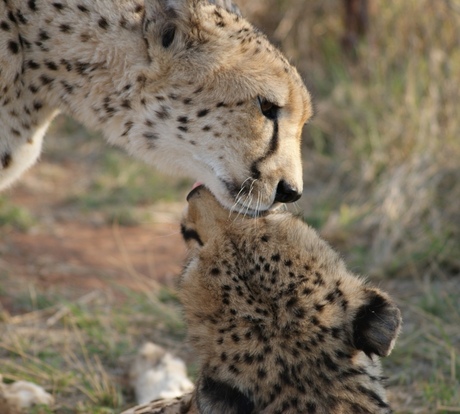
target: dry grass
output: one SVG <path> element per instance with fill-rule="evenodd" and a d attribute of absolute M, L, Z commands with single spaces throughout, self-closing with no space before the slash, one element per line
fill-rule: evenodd
<path fill-rule="evenodd" d="M 144 278 L 147 294 L 141 294 L 119 287 L 117 291 L 92 291 L 78 298 L 71 298 L 66 290 L 37 290 L 29 283 L 29 294 L 25 295 L 24 288 L 7 279 L 2 280 L 2 288 L 7 290 L 17 304 L 21 303 L 22 311 L 14 316 L 0 306 L 0 371 L 6 381 L 27 380 L 40 384 L 55 396 L 57 403 L 52 412 L 60 414 L 81 414 L 94 413 L 107 414 L 118 413 L 134 403 L 126 375 L 133 355 L 144 341 L 154 338 L 158 342 L 184 356 L 183 340 L 185 331 L 175 297 L 164 290 L 153 290 L 149 280 Z M 166 298 L 168 302 L 164 303 L 158 297 Z"/>
<path fill-rule="evenodd" d="M 415 0 L 387 2 L 373 1 L 368 38 L 359 45 L 358 60 L 349 59 L 341 52 L 339 39 L 342 33 L 339 1 L 308 2 L 292 0 L 288 1 L 268 1 L 269 18 L 253 5 L 259 23 L 270 27 L 275 34 L 275 38 L 293 59 L 308 82 L 315 98 L 317 116 L 306 130 L 305 161 L 306 193 L 304 207 L 308 218 L 317 222 L 330 238 L 346 239 L 347 250 L 366 251 L 366 257 L 352 257 L 362 269 L 372 273 L 402 275 L 440 266 L 450 274 L 459 273 L 460 210 L 457 201 L 460 196 L 460 171 L 458 167 L 460 156 L 460 127 L 458 112 L 458 92 L 460 85 L 460 13 L 446 1 Z"/>

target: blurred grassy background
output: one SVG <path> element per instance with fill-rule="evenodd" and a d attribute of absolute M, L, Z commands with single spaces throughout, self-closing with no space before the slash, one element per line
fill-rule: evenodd
<path fill-rule="evenodd" d="M 421 271 L 457 273 L 460 267 L 460 207 L 460 128 L 459 119 L 460 63 L 460 10 L 449 7 L 454 2 L 424 0 L 372 1 L 368 35 L 358 46 L 356 60 L 343 53 L 339 44 L 343 33 L 339 1 L 265 1 L 269 15 L 269 33 L 279 34 L 275 39 L 296 64 L 307 81 L 316 103 L 316 116 L 305 131 L 304 149 L 306 190 L 303 206 L 309 220 L 337 241 L 346 243 L 351 260 L 368 272 L 384 275 L 417 275 Z M 265 21 L 262 13 L 260 24 Z"/>
<path fill-rule="evenodd" d="M 356 53 L 352 56 L 341 49 L 343 26 L 340 0 L 254 0 L 239 3 L 244 15 L 266 32 L 300 70 L 314 98 L 316 116 L 305 129 L 303 146 L 305 189 L 298 206 L 308 223 L 316 227 L 344 256 L 353 271 L 370 276 L 371 280 L 390 292 L 401 307 L 405 321 L 404 331 L 392 356 L 384 361 L 392 401 L 397 413 L 460 413 L 460 110 L 460 3 L 455 0 L 370 0 L 369 33 L 357 45 Z M 46 384 L 57 394 L 68 398 L 56 412 L 116 412 L 130 398 L 119 371 L 121 362 L 134 352 L 137 338 L 154 337 L 164 344 L 175 343 L 180 352 L 184 331 L 173 295 L 157 290 L 149 295 L 127 294 L 126 305 L 117 307 L 117 300 L 109 295 L 76 302 L 51 292 L 32 293 L 6 282 L 7 271 L 3 269 L 0 288 L 21 305 L 18 313 L 33 315 L 32 322 L 27 318 L 5 318 L 4 328 L 10 339 L 0 340 L 3 350 L 0 369 L 9 378 L 27 377 Z M 48 137 L 43 160 L 45 167 L 29 180 L 29 186 L 64 183 L 63 194 L 53 213 L 53 217 L 94 222 L 101 225 L 116 221 L 122 225 L 141 226 L 150 221 L 150 206 L 159 201 L 182 201 L 191 182 L 162 176 L 114 149 L 107 149 L 99 138 L 68 119 L 59 118 Z M 40 209 L 16 202 L 13 192 L 0 196 L 0 231 L 29 231 L 46 216 Z M 47 319 L 63 306 L 67 309 L 60 332 L 61 342 L 41 339 L 31 323 L 48 330 Z M 59 178 L 51 166 L 57 164 L 72 171 L 70 179 Z M 71 404 L 76 385 L 86 397 L 85 403 Z M 51 357 L 49 349 L 61 349 L 63 340 L 72 353 Z"/>

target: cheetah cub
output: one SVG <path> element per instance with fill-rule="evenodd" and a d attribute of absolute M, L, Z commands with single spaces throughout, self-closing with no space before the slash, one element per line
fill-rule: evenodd
<path fill-rule="evenodd" d="M 182 227 L 182 233 L 190 249 L 190 256 L 180 281 L 180 296 L 184 307 L 190 341 L 200 358 L 200 369 L 194 392 L 175 399 L 157 401 L 125 412 L 133 414 L 175 413 L 230 414 L 299 414 L 386 414 L 392 412 L 386 397 L 378 357 L 387 356 L 393 347 L 401 325 L 400 311 L 385 293 L 369 286 L 346 269 L 343 261 L 309 226 L 287 212 L 274 212 L 254 219 L 227 213 L 205 187 L 198 187 L 188 196 L 189 206 Z"/>

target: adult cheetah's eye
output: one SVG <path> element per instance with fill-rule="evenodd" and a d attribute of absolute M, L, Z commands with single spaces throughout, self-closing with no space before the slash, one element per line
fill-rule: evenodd
<path fill-rule="evenodd" d="M 258 97 L 258 101 L 260 109 L 263 115 L 267 118 L 272 120 L 277 118 L 280 107 L 264 98 L 260 97 Z"/>

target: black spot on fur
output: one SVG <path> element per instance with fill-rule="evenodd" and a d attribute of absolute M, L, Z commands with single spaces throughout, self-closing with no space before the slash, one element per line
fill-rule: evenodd
<path fill-rule="evenodd" d="M 28 3 L 29 8 L 33 11 L 37 11 L 36 2 L 36 0 L 29 0 Z"/>
<path fill-rule="evenodd" d="M 27 22 L 27 20 L 24 16 L 20 10 L 19 9 L 16 13 L 16 16 L 19 22 L 19 23 L 24 24 L 28 23 Z"/>
<path fill-rule="evenodd" d="M 155 112 L 158 118 L 163 120 L 171 118 L 170 117 L 169 108 L 163 105 L 164 106 L 161 106 L 160 110 L 156 110 Z"/>
<path fill-rule="evenodd" d="M 197 115 L 199 117 L 203 117 L 207 115 L 210 111 L 209 109 L 203 109 L 199 111 L 198 110 Z"/>
<path fill-rule="evenodd" d="M 33 108 L 37 111 L 39 111 L 43 106 L 42 102 L 38 101 L 34 101 L 33 106 Z"/>
<path fill-rule="evenodd" d="M 72 31 L 72 29 L 70 25 L 68 24 L 62 24 L 59 26 L 59 30 L 63 33 L 71 33 Z"/>
<path fill-rule="evenodd" d="M 159 138 L 159 135 L 155 133 L 149 132 L 147 132 L 143 134 L 144 137 L 150 140 L 155 140 Z"/>
<path fill-rule="evenodd" d="M 8 14 L 8 18 L 11 22 L 16 23 L 17 23 L 17 21 L 12 11 L 9 11 Z"/>
<path fill-rule="evenodd" d="M 65 6 L 63 4 L 55 2 L 56 3 L 52 3 L 53 7 L 54 7 L 58 10 L 60 11 L 64 9 Z"/>
<path fill-rule="evenodd" d="M 90 66 L 90 64 L 86 62 L 76 62 L 75 65 L 76 71 L 81 75 L 86 75 L 86 73 Z"/>
<path fill-rule="evenodd" d="M 105 30 L 108 28 L 109 24 L 106 18 L 105 17 L 101 17 L 98 21 L 98 23 L 99 27 Z"/>
<path fill-rule="evenodd" d="M 33 94 L 36 94 L 39 90 L 39 88 L 33 84 L 30 84 L 28 88 Z"/>
<path fill-rule="evenodd" d="M 72 94 L 74 89 L 74 87 L 66 81 L 62 80 L 61 83 L 65 90 L 68 94 Z"/>
<path fill-rule="evenodd" d="M 2 21 L 0 24 L 0 28 L 5 31 L 10 31 L 10 26 L 6 21 Z"/>
<path fill-rule="evenodd" d="M 10 153 L 6 153 L 2 155 L 1 160 L 0 159 L 3 169 L 9 168 L 8 167 L 10 166 L 12 159 L 11 155 Z"/>
<path fill-rule="evenodd" d="M 374 391 L 368 389 L 361 385 L 360 384 L 357 388 L 359 392 L 365 394 L 376 403 L 379 407 L 384 408 L 389 408 L 389 405 L 382 400 Z"/>
<path fill-rule="evenodd" d="M 31 69 L 36 70 L 40 68 L 40 64 L 39 64 L 36 62 L 32 60 L 30 60 L 27 62 L 27 66 Z"/>
<path fill-rule="evenodd" d="M 48 85 L 53 82 L 53 79 L 45 75 L 41 75 L 40 78 L 41 81 L 43 85 Z"/>
<path fill-rule="evenodd" d="M 19 52 L 19 44 L 17 42 L 13 41 L 9 41 L 8 44 L 8 49 L 9 49 L 11 53 L 16 54 L 20 53 Z"/>
<path fill-rule="evenodd" d="M 67 60 L 65 59 L 61 59 L 60 61 L 61 65 L 63 65 L 69 73 L 71 71 L 73 67 L 71 63 Z"/>
<path fill-rule="evenodd" d="M 132 109 L 131 107 L 131 103 L 128 99 L 124 99 L 126 100 L 123 100 L 121 106 L 124 108 L 128 109 Z"/>
<path fill-rule="evenodd" d="M 77 5 L 77 7 L 80 11 L 86 13 L 90 11 L 83 5 Z"/>
<path fill-rule="evenodd" d="M 121 136 L 127 136 L 134 124 L 132 121 L 127 121 L 124 125 L 125 129 Z"/>
<path fill-rule="evenodd" d="M 50 70 L 56 71 L 58 70 L 58 66 L 54 62 L 50 61 L 45 61 L 45 66 Z"/>
<path fill-rule="evenodd" d="M 41 29 L 39 32 L 39 40 L 41 41 L 45 41 L 50 39 L 49 35 L 48 34 L 45 30 Z"/>

